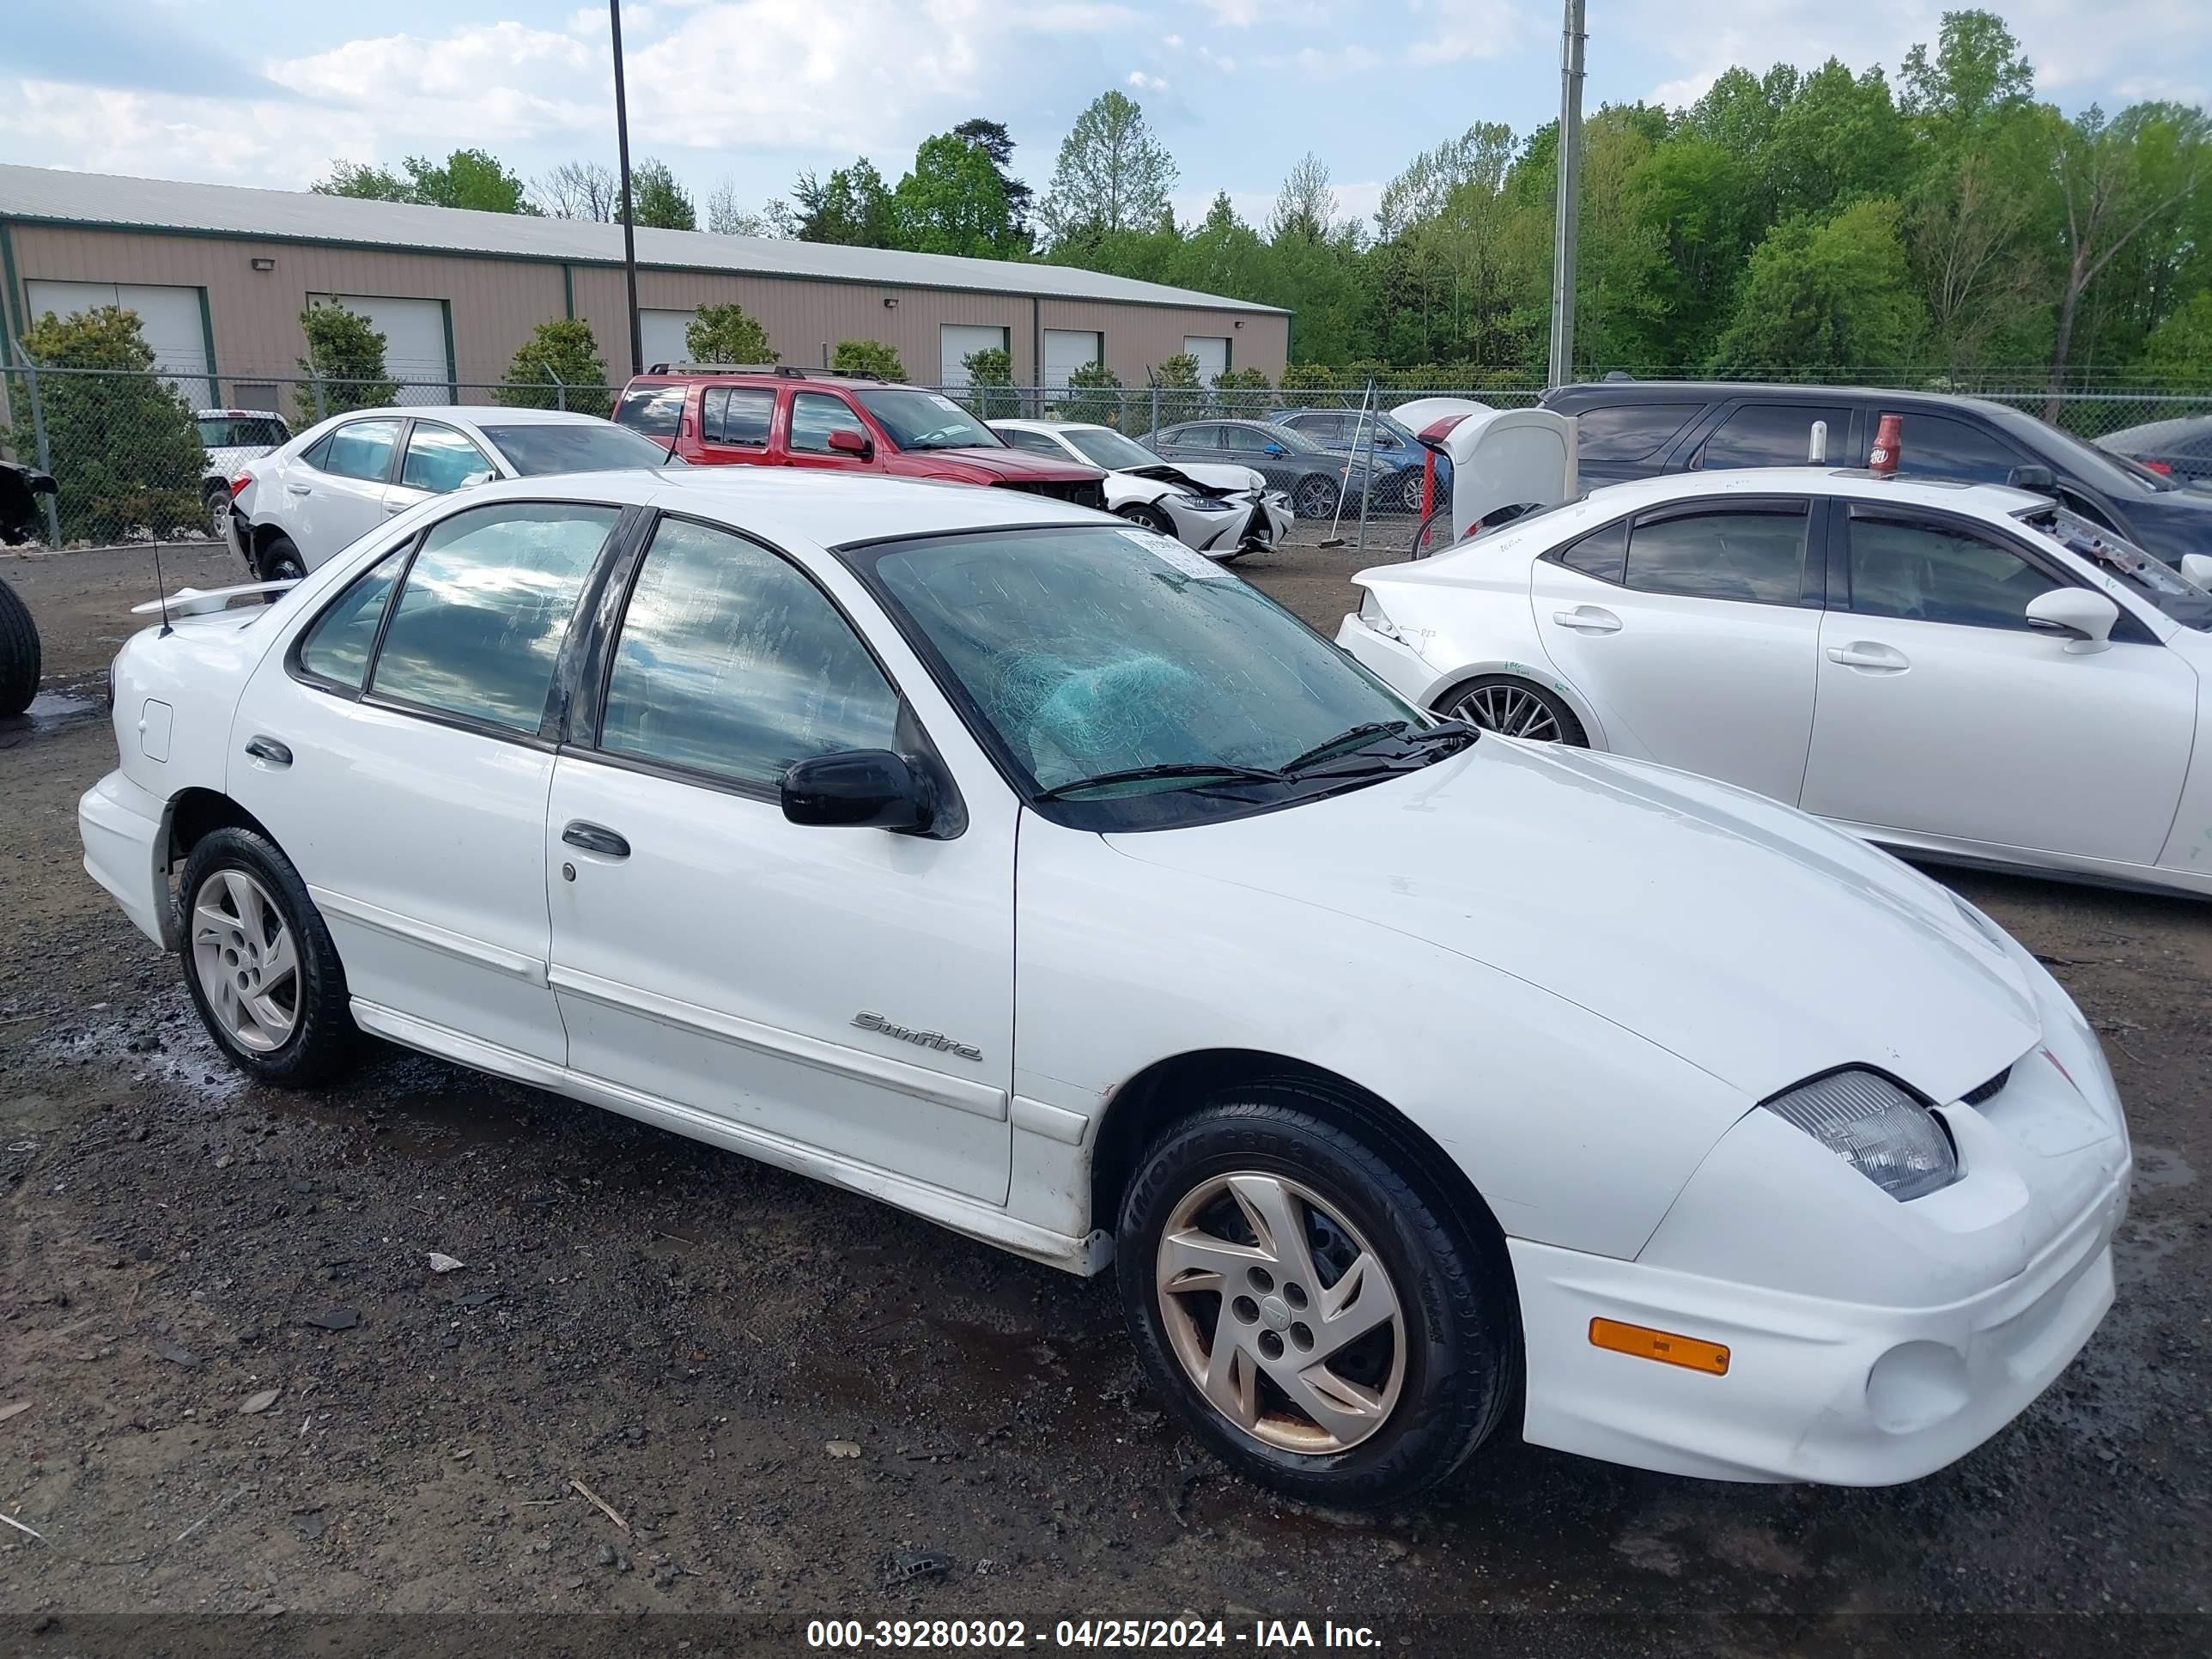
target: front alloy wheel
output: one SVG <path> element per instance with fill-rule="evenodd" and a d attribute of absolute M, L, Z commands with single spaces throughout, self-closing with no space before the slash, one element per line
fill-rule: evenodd
<path fill-rule="evenodd" d="M 1186 1194 L 1171 1216 L 1156 1253 L 1156 1282 L 1170 1345 L 1192 1383 L 1234 1426 L 1270 1447 L 1309 1455 L 1346 1451 L 1381 1429 L 1397 1403 L 1407 1370 L 1404 1326 L 1398 1292 L 1379 1257 L 1339 1211 L 1299 1182 L 1252 1170 L 1208 1178 Z"/>

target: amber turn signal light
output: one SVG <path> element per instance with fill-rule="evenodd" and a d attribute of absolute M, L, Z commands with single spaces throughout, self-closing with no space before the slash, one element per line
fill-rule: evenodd
<path fill-rule="evenodd" d="M 1718 1376 L 1727 1374 L 1729 1360 L 1729 1347 L 1700 1340 L 1597 1316 L 1589 1322 L 1589 1340 L 1593 1346 Z"/>

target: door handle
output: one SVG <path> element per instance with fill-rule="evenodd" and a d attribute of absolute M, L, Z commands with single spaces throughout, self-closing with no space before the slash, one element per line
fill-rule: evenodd
<path fill-rule="evenodd" d="M 629 857 L 631 848 L 625 837 L 605 827 L 583 821 L 571 821 L 563 829 L 562 838 L 566 844 L 611 859 L 623 859 Z"/>
<path fill-rule="evenodd" d="M 1902 653 L 1891 647 L 1875 642 L 1858 641 L 1847 646 L 1828 647 L 1826 654 L 1830 661 L 1841 665 L 1882 672 L 1900 672 L 1910 667 L 1909 659 Z"/>
<path fill-rule="evenodd" d="M 383 510 L 387 516 L 397 514 L 405 510 L 414 503 L 408 502 L 387 502 L 384 504 Z"/>
<path fill-rule="evenodd" d="M 297 495 L 307 495 L 312 493 L 311 486 L 295 483 L 287 484 L 286 488 L 289 493 Z"/>
<path fill-rule="evenodd" d="M 1620 620 L 1613 613 L 1600 607 L 1584 605 L 1570 611 L 1559 611 L 1554 613 L 1554 623 L 1558 625 L 1584 633 L 1604 634 L 1620 631 L 1622 626 Z"/>
<path fill-rule="evenodd" d="M 273 767 L 287 767 L 292 763 L 293 753 L 288 745 L 271 737 L 257 734 L 245 744 L 244 751 L 248 757 Z"/>

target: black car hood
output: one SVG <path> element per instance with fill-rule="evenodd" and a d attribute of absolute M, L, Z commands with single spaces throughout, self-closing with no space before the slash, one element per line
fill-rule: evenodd
<path fill-rule="evenodd" d="M 2178 566 L 2181 558 L 2188 554 L 2212 554 L 2212 492 L 2184 488 L 2130 497 L 2112 503 L 2127 520 L 2124 528 L 2138 545 L 2166 562 Z"/>

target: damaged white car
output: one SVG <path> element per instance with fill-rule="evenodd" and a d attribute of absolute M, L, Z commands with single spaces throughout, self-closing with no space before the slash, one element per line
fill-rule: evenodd
<path fill-rule="evenodd" d="M 991 423 L 992 429 L 1013 447 L 1105 469 L 1104 486 L 1109 510 L 1222 562 L 1275 546 L 1294 520 L 1289 495 L 1271 487 L 1263 475 L 1244 465 L 1168 461 L 1108 425 L 1012 418 Z"/>

